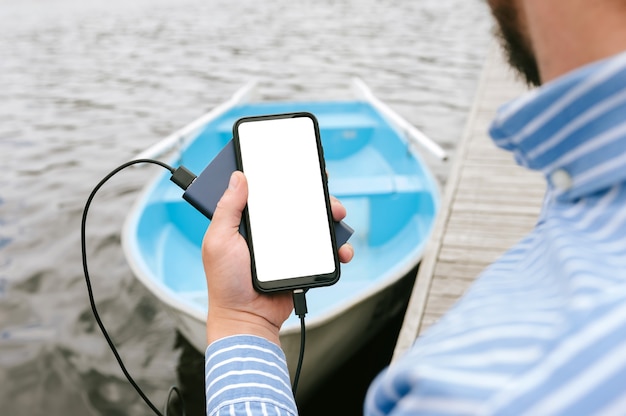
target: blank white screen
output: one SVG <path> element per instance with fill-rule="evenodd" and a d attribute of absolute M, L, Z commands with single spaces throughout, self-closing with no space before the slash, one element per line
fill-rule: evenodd
<path fill-rule="evenodd" d="M 258 280 L 264 282 L 304 276 L 332 273 L 335 267 L 323 186 L 313 121 L 307 117 L 298 117 L 245 122 L 240 124 L 238 130 L 242 166 L 249 183 L 248 212 Z"/>

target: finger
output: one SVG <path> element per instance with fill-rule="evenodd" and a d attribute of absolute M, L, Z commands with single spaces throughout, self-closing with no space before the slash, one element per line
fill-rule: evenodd
<path fill-rule="evenodd" d="M 330 197 L 331 209 L 334 221 L 340 221 L 344 219 L 347 214 L 346 208 L 343 205 L 337 198 L 331 195 Z"/>
<path fill-rule="evenodd" d="M 353 246 L 349 243 L 346 243 L 340 247 L 338 251 L 340 262 L 346 264 L 344 263 L 349 263 L 352 259 L 354 255 L 354 250 Z"/>
<path fill-rule="evenodd" d="M 248 193 L 248 188 L 247 181 L 243 173 L 239 171 L 235 171 L 231 176 L 228 187 L 218 203 L 211 222 L 213 228 L 222 228 L 238 229 L 241 221 L 242 213 L 247 201 Z"/>

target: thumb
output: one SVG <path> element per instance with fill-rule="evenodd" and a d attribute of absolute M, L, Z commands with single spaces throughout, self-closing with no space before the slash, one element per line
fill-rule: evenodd
<path fill-rule="evenodd" d="M 229 228 L 238 230 L 242 215 L 242 212 L 246 204 L 248 195 L 248 186 L 247 181 L 243 173 L 239 171 L 235 171 L 231 176 L 228 187 L 218 203 L 211 222 L 214 228 Z"/>

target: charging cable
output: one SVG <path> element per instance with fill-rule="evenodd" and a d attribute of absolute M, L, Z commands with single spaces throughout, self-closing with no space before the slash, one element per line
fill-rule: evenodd
<path fill-rule="evenodd" d="M 293 293 L 294 310 L 296 315 L 300 318 L 301 330 L 300 350 L 299 355 L 298 362 L 294 376 L 294 379 L 292 385 L 292 391 L 295 399 L 296 393 L 304 356 L 305 344 L 305 316 L 308 311 L 306 301 L 306 296 L 305 296 L 307 289 L 296 289 Z"/>
<path fill-rule="evenodd" d="M 169 406 L 173 393 L 177 394 L 181 401 L 181 414 L 185 416 L 184 400 L 180 391 L 176 386 L 172 386 L 169 391 L 164 413 L 161 413 L 145 394 L 129 373 L 120 356 L 99 315 L 94 298 L 88 267 L 86 245 L 86 225 L 88 212 L 96 194 L 107 181 L 124 169 L 133 165 L 145 163 L 158 165 L 173 173 L 169 179 L 185 191 L 197 176 L 183 166 L 175 168 L 158 160 L 148 159 L 136 159 L 120 165 L 104 177 L 94 188 L 87 199 L 83 212 L 81 224 L 81 243 L 82 263 L 91 309 L 95 319 L 100 329 L 123 373 L 129 382 L 152 411 L 159 416 L 167 416 Z M 296 289 L 293 293 L 293 297 L 295 314 L 300 318 L 301 328 L 301 337 L 300 352 L 292 386 L 292 391 L 295 398 L 304 355 L 305 339 L 305 316 L 308 311 L 305 296 L 307 289 Z"/>
<path fill-rule="evenodd" d="M 121 165 L 112 171 L 99 182 L 92 191 L 88 198 L 83 211 L 81 226 L 81 241 L 82 263 L 91 308 L 95 319 L 103 335 L 115 357 L 122 371 L 131 385 L 132 385 L 140 396 L 156 415 L 161 416 L 167 416 L 169 405 L 173 391 L 177 394 L 181 401 L 182 415 L 185 416 L 184 403 L 182 395 L 176 386 L 172 386 L 169 391 L 164 413 L 163 415 L 152 402 L 148 398 L 129 373 L 126 368 L 98 313 L 94 297 L 87 263 L 86 244 L 86 223 L 88 211 L 96 194 L 104 184 L 116 174 L 127 167 L 137 164 L 144 163 L 149 163 L 161 166 L 172 172 L 172 181 L 188 186 L 193 180 L 189 181 L 189 171 L 183 167 L 175 168 L 157 160 L 147 159 L 138 159 L 127 162 Z"/>

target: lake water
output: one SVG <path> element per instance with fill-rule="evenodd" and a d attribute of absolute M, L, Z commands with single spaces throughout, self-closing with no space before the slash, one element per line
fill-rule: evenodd
<path fill-rule="evenodd" d="M 376 1 L 372 0 L 261 1 L 239 0 L 0 0 L 0 271 L 0 413 L 8 415 L 146 415 L 149 410 L 126 381 L 91 315 L 80 260 L 80 220 L 84 203 L 93 186 L 115 166 L 134 157 L 141 150 L 219 104 L 250 79 L 258 78 L 260 100 L 344 98 L 350 96 L 349 78 L 359 75 L 381 99 L 453 154 L 467 116 L 490 41 L 491 20 L 483 0 Z M 168 315 L 133 277 L 120 246 L 120 232 L 127 211 L 156 168 L 148 167 L 124 172 L 103 188 L 93 204 L 88 223 L 89 256 L 95 294 L 101 315 L 130 372 L 157 406 L 162 407 L 171 384 L 183 385 L 191 415 L 203 413 L 202 356 L 186 347 Z M 426 155 L 426 160 L 443 184 L 450 166 Z M 381 363 L 366 358 L 381 354 L 373 349 L 364 355 L 375 373 Z M 361 376 L 364 386 L 370 376 Z"/>

